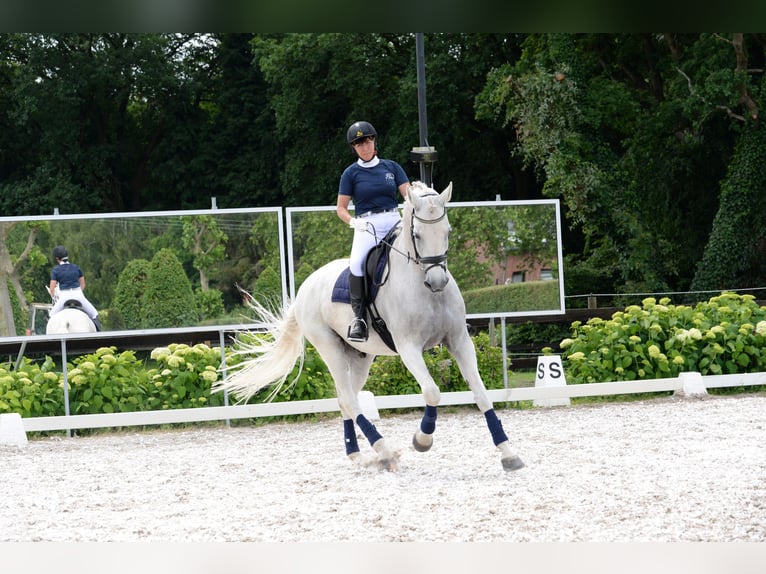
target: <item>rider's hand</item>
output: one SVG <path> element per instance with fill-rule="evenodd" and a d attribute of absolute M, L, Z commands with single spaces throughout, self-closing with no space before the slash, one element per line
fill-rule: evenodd
<path fill-rule="evenodd" d="M 367 222 L 361 219 L 352 217 L 349 221 L 349 227 L 354 229 L 357 231 L 361 231 L 363 232 L 367 230 Z"/>

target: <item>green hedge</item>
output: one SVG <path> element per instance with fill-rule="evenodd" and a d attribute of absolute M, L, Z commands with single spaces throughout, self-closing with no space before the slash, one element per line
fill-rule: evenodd
<path fill-rule="evenodd" d="M 495 313 L 499 309 L 505 312 L 533 311 L 560 309 L 559 286 L 558 281 L 536 281 L 529 282 L 500 285 L 465 291 L 463 295 L 467 313 L 471 314 L 480 313 Z"/>

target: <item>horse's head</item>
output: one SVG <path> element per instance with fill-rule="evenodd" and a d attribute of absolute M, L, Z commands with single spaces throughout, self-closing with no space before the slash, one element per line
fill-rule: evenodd
<path fill-rule="evenodd" d="M 452 182 L 440 194 L 421 182 L 416 182 L 409 188 L 405 202 L 405 219 L 409 227 L 415 262 L 423 269 L 425 275 L 424 284 L 433 292 L 441 292 L 449 281 L 447 269 L 447 255 L 449 243 L 450 226 L 446 213 L 446 205 L 450 199 L 452 190 Z"/>

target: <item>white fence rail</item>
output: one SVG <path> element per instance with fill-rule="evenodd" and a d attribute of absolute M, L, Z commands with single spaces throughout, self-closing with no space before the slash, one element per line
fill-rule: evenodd
<path fill-rule="evenodd" d="M 155 411 L 23 418 L 24 432 L 140 426 L 211 421 L 330 412 L 339 412 L 337 399 L 321 399 L 302 401 Z M 489 395 L 494 403 L 525 401 L 539 399 L 605 396 L 670 391 L 682 391 L 684 387 L 683 377 L 621 382 L 612 382 L 559 386 L 545 386 L 488 390 Z M 700 376 L 705 389 L 718 388 L 766 385 L 766 373 Z M 406 395 L 391 395 L 374 397 L 377 409 L 391 409 L 421 407 L 425 405 L 421 394 Z M 464 405 L 475 403 L 471 391 L 442 393 L 440 405 Z"/>

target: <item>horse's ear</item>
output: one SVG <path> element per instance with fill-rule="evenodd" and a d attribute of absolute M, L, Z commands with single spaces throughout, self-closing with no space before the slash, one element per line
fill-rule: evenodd
<path fill-rule="evenodd" d="M 451 181 L 448 185 L 440 195 L 442 199 L 444 204 L 446 204 L 450 201 L 451 197 L 452 189 L 452 183 Z"/>

